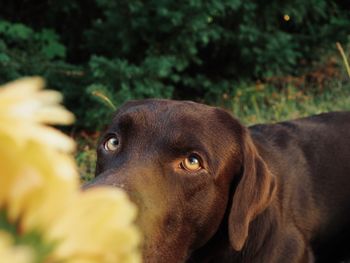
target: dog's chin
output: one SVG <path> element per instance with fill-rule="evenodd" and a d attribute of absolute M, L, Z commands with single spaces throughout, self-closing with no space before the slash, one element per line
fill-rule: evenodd
<path fill-rule="evenodd" d="M 159 248 L 158 249 L 154 247 L 153 248 L 149 248 L 144 250 L 143 255 L 143 263 L 162 263 L 166 262 L 169 263 L 185 263 L 189 256 L 188 254 L 183 252 L 184 251 L 170 250 L 166 250 Z"/>

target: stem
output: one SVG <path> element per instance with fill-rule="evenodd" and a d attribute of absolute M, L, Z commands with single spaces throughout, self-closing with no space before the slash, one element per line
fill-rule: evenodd
<path fill-rule="evenodd" d="M 350 79 L 350 67 L 344 51 L 340 43 L 338 42 L 336 42 L 336 45 L 341 55 L 345 66 L 347 71 L 347 73 Z"/>
<path fill-rule="evenodd" d="M 93 95 L 100 98 L 107 103 L 108 107 L 109 105 L 111 109 L 116 110 L 116 107 L 108 97 L 102 93 L 98 91 L 93 91 L 92 94 Z"/>

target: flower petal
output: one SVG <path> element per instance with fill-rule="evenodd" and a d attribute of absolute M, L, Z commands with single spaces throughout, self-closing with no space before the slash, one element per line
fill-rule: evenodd
<path fill-rule="evenodd" d="M 0 231 L 0 256 L 1 262 L 16 263 L 34 263 L 34 254 L 32 250 L 32 249 L 27 246 L 22 246 L 14 245 L 14 241 L 11 237 L 10 235 L 3 231 Z"/>
<path fill-rule="evenodd" d="M 56 225 L 50 230 L 48 238 L 51 240 L 63 240 L 55 251 L 57 258 L 67 259 L 80 258 L 95 258 L 97 262 L 140 262 L 140 256 L 137 249 L 140 239 L 139 232 L 133 224 L 136 214 L 136 209 L 123 191 L 113 188 L 101 187 L 87 190 L 76 197 L 75 202 L 72 202 L 69 210 L 60 217 Z M 83 218 L 88 218 L 88 220 L 80 220 Z M 133 261 L 128 260 L 133 257 Z M 128 256 L 129 254 L 134 256 Z"/>

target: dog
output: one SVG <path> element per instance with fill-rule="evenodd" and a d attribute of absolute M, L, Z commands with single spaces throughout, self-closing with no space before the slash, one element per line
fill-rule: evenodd
<path fill-rule="evenodd" d="M 247 128 L 225 110 L 193 102 L 155 99 L 127 102 L 116 112 L 108 129 L 102 134 L 97 149 L 96 178 L 84 188 L 109 185 L 124 189 L 139 209 L 138 224 L 143 233 L 143 262 L 150 263 L 206 262 L 261 263 L 316 263 L 340 262 L 348 258 L 350 253 L 350 112 L 334 112 L 272 124 L 260 124 Z"/>

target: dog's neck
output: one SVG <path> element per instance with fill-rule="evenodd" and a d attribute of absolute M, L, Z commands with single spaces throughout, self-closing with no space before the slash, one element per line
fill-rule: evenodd
<path fill-rule="evenodd" d="M 276 215 L 275 217 L 276 210 L 274 206 L 272 205 L 259 215 L 250 223 L 249 234 L 245 244 L 241 251 L 235 251 L 229 243 L 227 217 L 223 222 L 215 235 L 208 241 L 206 245 L 193 252 L 187 263 L 195 263 L 199 262 L 204 263 L 214 262 L 233 263 L 240 262 L 238 263 L 266 262 L 261 259 L 271 257 L 271 254 L 266 255 L 262 254 L 267 251 L 273 251 L 273 247 L 272 240 L 275 240 L 274 236 L 277 234 L 277 227 L 278 222 L 275 222 Z M 266 249 L 266 246 L 271 246 L 271 249 Z"/>

